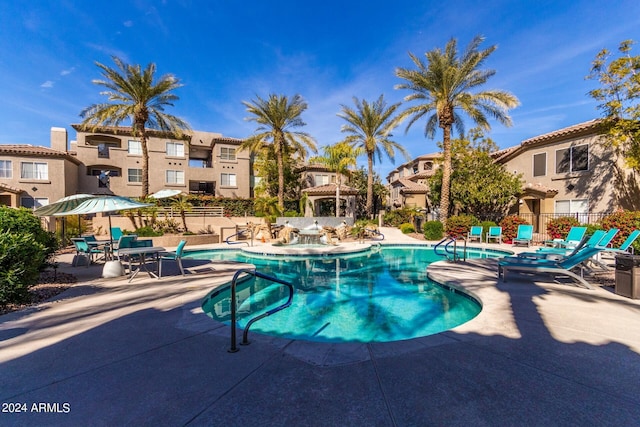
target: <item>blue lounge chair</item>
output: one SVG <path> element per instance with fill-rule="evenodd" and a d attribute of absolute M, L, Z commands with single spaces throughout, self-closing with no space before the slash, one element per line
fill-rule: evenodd
<path fill-rule="evenodd" d="M 498 277 L 505 281 L 508 271 L 518 271 L 528 273 L 546 273 L 555 276 L 569 276 L 587 289 L 593 289 L 593 286 L 586 281 L 583 276 L 584 263 L 588 261 L 601 252 L 603 248 L 584 248 L 575 254 L 558 261 L 559 260 L 540 259 L 536 260 L 532 259 L 520 259 L 516 257 L 509 257 L 512 259 L 501 259 L 498 263 Z M 581 271 L 579 275 L 570 270 L 580 266 Z"/>
<path fill-rule="evenodd" d="M 536 252 L 527 252 L 519 253 L 516 257 L 525 258 L 531 258 L 542 259 L 546 258 L 553 259 L 560 259 L 567 256 L 570 256 L 577 252 L 584 247 L 597 247 L 605 235 L 606 234 L 604 230 L 597 230 L 588 238 L 585 236 L 577 246 L 573 249 L 563 248 L 551 248 L 547 247 L 541 248 Z"/>
<path fill-rule="evenodd" d="M 486 243 L 489 243 L 491 239 L 492 240 L 497 241 L 500 245 L 502 242 L 502 227 L 500 226 L 491 226 L 486 234 L 486 238 L 485 239 Z"/>
<path fill-rule="evenodd" d="M 102 254 L 104 257 L 104 251 L 96 248 L 92 248 L 87 242 L 84 238 L 71 238 L 73 243 L 76 251 L 76 255 L 71 263 L 74 267 L 78 265 L 81 257 L 86 258 L 87 262 L 86 265 L 87 267 L 94 262 L 94 256 Z"/>
<path fill-rule="evenodd" d="M 513 245 L 518 245 L 522 244 L 527 246 L 531 245 L 533 238 L 533 226 L 526 224 L 519 224 L 517 230 L 517 234 L 513 241 Z"/>
<path fill-rule="evenodd" d="M 483 227 L 481 226 L 471 226 L 470 230 L 467 234 L 467 241 L 476 240 L 478 240 L 480 244 L 481 242 L 482 244 L 482 237 Z"/>
<path fill-rule="evenodd" d="M 178 245 L 175 252 L 164 252 L 160 253 L 158 277 L 159 280 L 162 276 L 162 269 L 163 261 L 176 261 L 178 267 L 182 276 L 185 276 L 184 270 L 182 264 L 182 258 L 185 246 L 187 242 L 186 240 L 181 240 Z"/>
<path fill-rule="evenodd" d="M 627 252 L 633 253 L 634 251 L 632 245 L 635 240 L 640 236 L 640 230 L 634 230 L 621 245 L 617 248 L 605 248 L 606 252 L 623 253 L 629 253 Z"/>
<path fill-rule="evenodd" d="M 550 240 L 545 241 L 545 244 L 550 244 L 556 247 L 565 248 L 572 248 L 576 246 L 583 238 L 587 230 L 587 227 L 579 226 L 581 227 L 573 226 L 569 231 L 567 235 L 564 239 L 560 239 Z"/>

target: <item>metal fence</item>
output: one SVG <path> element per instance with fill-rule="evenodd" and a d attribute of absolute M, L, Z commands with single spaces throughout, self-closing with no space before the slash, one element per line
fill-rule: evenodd
<path fill-rule="evenodd" d="M 224 208 L 221 206 L 214 206 L 212 207 L 193 207 L 189 210 L 184 212 L 186 217 L 224 217 Z M 180 217 L 180 210 L 172 207 L 157 207 L 157 214 L 159 217 L 162 216 L 170 217 L 171 218 Z"/>

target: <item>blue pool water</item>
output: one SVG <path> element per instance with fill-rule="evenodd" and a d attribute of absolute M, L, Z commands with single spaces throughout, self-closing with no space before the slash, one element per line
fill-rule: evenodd
<path fill-rule="evenodd" d="M 193 251 L 188 254 L 189 258 L 220 260 L 234 260 L 254 264 L 259 272 L 291 282 L 296 287 L 292 306 L 261 320 L 251 326 L 251 333 L 260 333 L 294 339 L 325 342 L 384 342 L 408 339 L 438 333 L 462 324 L 475 317 L 481 310 L 480 304 L 469 296 L 434 283 L 427 278 L 426 268 L 429 263 L 443 259 L 427 247 L 405 246 L 401 247 L 384 247 L 380 250 L 337 257 L 290 257 L 274 256 L 262 257 L 229 250 Z M 288 288 L 260 279 L 251 279 L 238 285 L 238 326 L 243 329 L 248 320 L 284 302 L 288 296 Z M 215 320 L 230 323 L 230 291 L 214 291 L 203 302 L 203 310 Z M 492 253 L 475 252 L 470 257 L 487 257 Z"/>

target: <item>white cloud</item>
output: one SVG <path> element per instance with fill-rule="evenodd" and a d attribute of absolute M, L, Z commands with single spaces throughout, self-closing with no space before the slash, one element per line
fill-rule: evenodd
<path fill-rule="evenodd" d="M 133 21 L 129 20 L 125 21 L 123 23 L 124 26 L 129 28 L 133 26 Z"/>
<path fill-rule="evenodd" d="M 65 76 L 70 74 L 75 71 L 75 67 L 71 67 L 71 68 L 61 71 L 60 74 L 61 76 Z"/>
<path fill-rule="evenodd" d="M 52 88 L 54 86 L 54 82 L 50 80 L 48 80 L 46 81 L 39 86 L 42 88 L 47 88 L 45 89 Z"/>

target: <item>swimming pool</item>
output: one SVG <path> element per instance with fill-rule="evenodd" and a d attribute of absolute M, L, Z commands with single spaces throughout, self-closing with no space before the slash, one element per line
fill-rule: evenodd
<path fill-rule="evenodd" d="M 251 333 L 260 333 L 294 339 L 324 342 L 385 342 L 409 339 L 438 333 L 462 324 L 475 317 L 481 310 L 480 303 L 467 294 L 436 284 L 427 278 L 426 267 L 429 263 L 444 259 L 427 246 L 384 246 L 380 249 L 347 255 L 314 257 L 255 256 L 234 250 L 191 251 L 185 257 L 215 260 L 232 260 L 254 264 L 259 272 L 291 282 L 295 289 L 292 306 L 257 322 L 251 328 Z M 243 328 L 250 319 L 282 303 L 288 296 L 287 288 L 256 278 L 238 284 L 238 326 Z M 230 317 L 230 291 L 213 290 L 204 301 L 201 308 L 212 318 L 228 324 Z M 499 256 L 490 252 L 470 252 L 469 257 Z"/>

